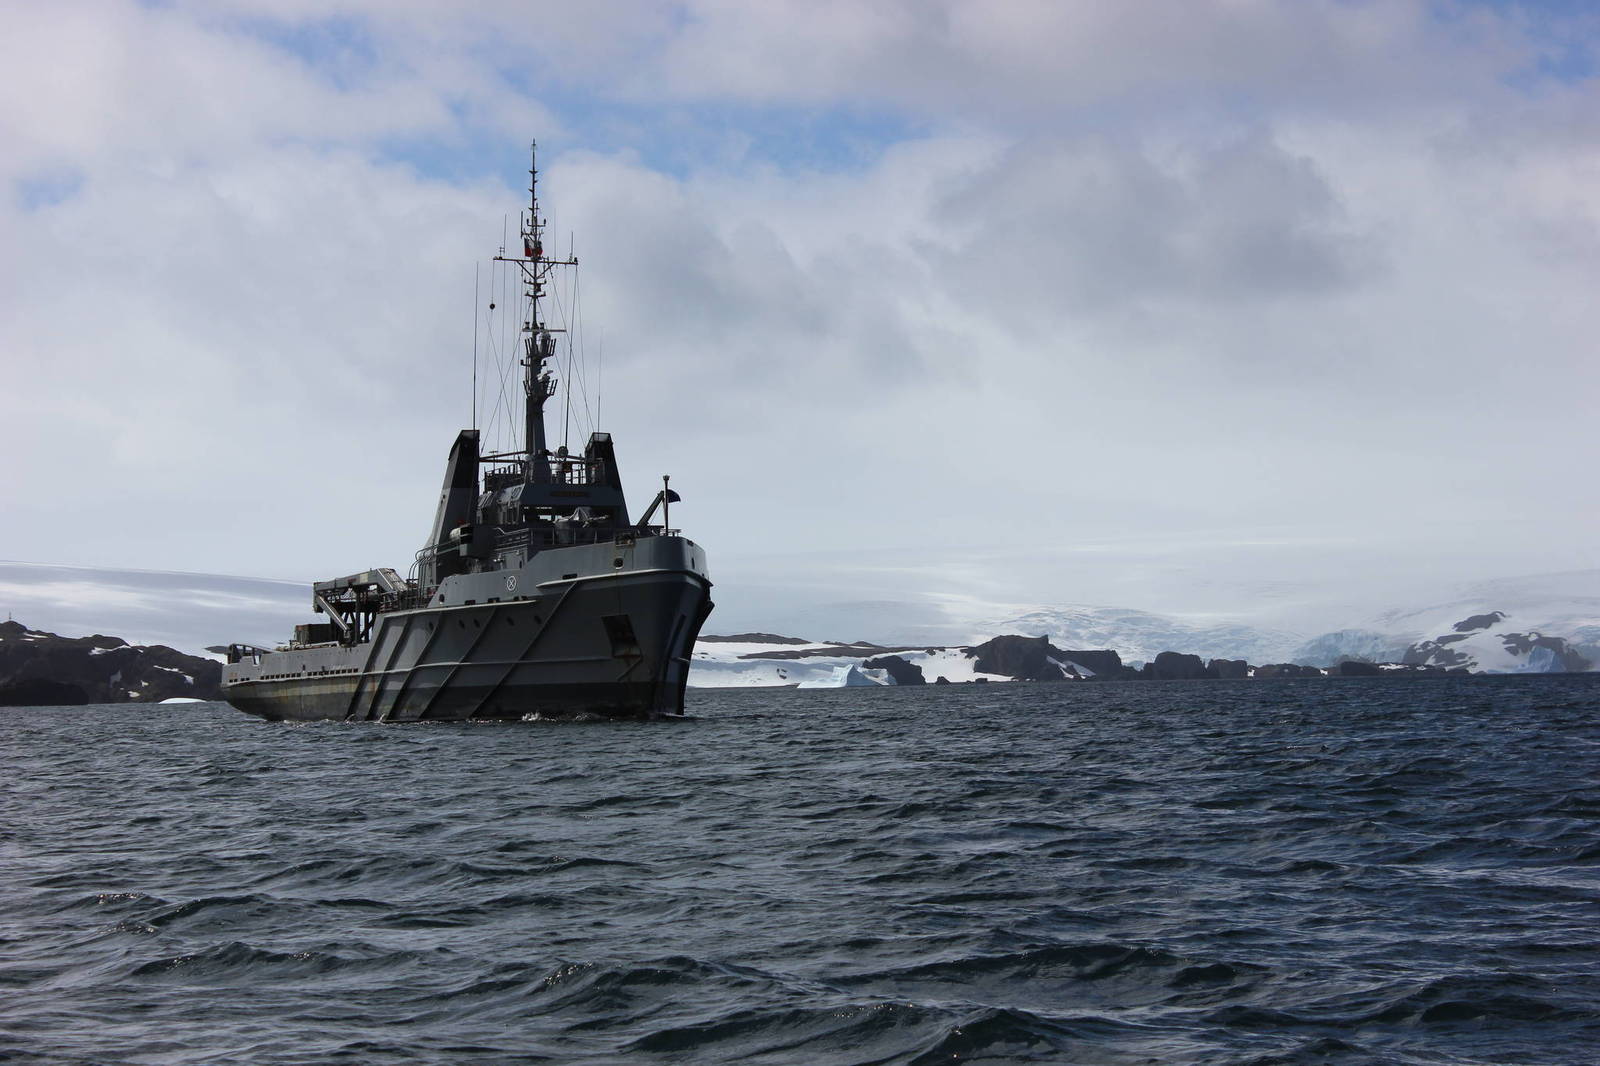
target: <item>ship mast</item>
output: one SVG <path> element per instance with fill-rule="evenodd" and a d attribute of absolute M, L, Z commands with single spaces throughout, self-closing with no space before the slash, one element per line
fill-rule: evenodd
<path fill-rule="evenodd" d="M 545 255 L 542 236 L 548 221 L 540 217 L 537 196 L 537 162 L 535 141 L 530 147 L 530 207 L 520 226 L 523 248 L 523 256 L 500 256 L 495 258 L 517 263 L 522 271 L 525 311 L 522 329 L 525 407 L 524 446 L 524 477 L 527 482 L 549 483 L 552 475 L 544 417 L 544 404 L 557 390 L 557 380 L 547 364 L 555 357 L 555 334 L 565 330 L 550 327 L 543 319 L 542 300 L 545 284 L 555 266 L 577 266 L 577 258 L 553 259 Z"/>

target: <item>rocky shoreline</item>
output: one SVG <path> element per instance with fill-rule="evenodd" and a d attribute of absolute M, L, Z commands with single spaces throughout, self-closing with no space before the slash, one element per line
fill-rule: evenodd
<path fill-rule="evenodd" d="M 1328 668 L 1289 663 L 1252 665 L 1242 659 L 1206 659 L 1192 654 L 1165 651 L 1138 667 L 1123 663 L 1115 650 L 1078 650 L 1057 648 L 1044 636 L 1004 635 L 972 647 L 929 649 L 925 651 L 961 651 L 974 660 L 975 673 L 1025 681 L 1143 680 L 1235 680 L 1253 678 L 1384 676 L 1440 676 L 1469 674 L 1466 668 L 1420 664 L 1382 663 L 1348 660 Z M 949 682 L 945 677 L 927 678 L 921 666 L 901 655 L 907 648 L 880 648 L 881 653 L 861 661 L 862 671 L 882 671 L 897 685 Z M 833 656 L 846 652 L 860 652 L 859 644 L 824 646 L 813 654 Z M 804 658 L 805 652 L 785 652 L 783 659 Z M 773 653 L 753 653 L 745 658 L 776 657 Z"/>
<path fill-rule="evenodd" d="M 1252 664 L 1244 659 L 1215 658 L 1164 650 L 1140 665 L 1125 663 L 1117 650 L 1060 648 L 1046 636 L 1001 635 L 975 645 L 950 647 L 889 646 L 863 641 L 816 641 L 762 632 L 700 638 L 690 685 L 838 687 L 1008 681 L 1217 680 L 1387 676 L 1434 677 L 1490 673 L 1558 673 L 1590 671 L 1594 664 L 1563 638 L 1515 630 L 1506 614 L 1498 611 L 1467 617 L 1438 637 L 1410 645 L 1399 662 L 1375 662 L 1351 655 L 1325 666 L 1287 662 Z M 0 624 L 0 707 L 163 701 L 174 697 L 220 700 L 221 663 L 160 645 L 134 645 L 114 636 L 63 637 L 10 621 Z"/>
<path fill-rule="evenodd" d="M 1125 663 L 1117 650 L 1061 648 L 1047 636 L 1002 635 L 972 646 L 887 646 L 865 642 L 814 641 L 763 633 L 703 637 L 695 660 L 702 679 L 689 683 L 713 687 L 725 685 L 831 687 L 1009 681 L 1168 680 L 1228 680 L 1330 677 L 1431 677 L 1516 673 L 1573 673 L 1590 671 L 1594 664 L 1563 638 L 1516 630 L 1503 611 L 1467 617 L 1436 638 L 1412 643 L 1398 661 L 1374 661 L 1358 656 L 1343 656 L 1325 665 L 1301 662 L 1251 663 L 1242 658 L 1211 658 L 1175 651 L 1161 651 L 1144 663 Z"/>
<path fill-rule="evenodd" d="M 89 703 L 153 703 L 172 698 L 219 699 L 222 665 L 216 661 L 186 654 L 162 645 L 132 645 L 118 637 L 101 635 L 73 638 L 27 628 L 24 624 L 9 620 L 0 624 L 0 706 L 79 705 Z"/>

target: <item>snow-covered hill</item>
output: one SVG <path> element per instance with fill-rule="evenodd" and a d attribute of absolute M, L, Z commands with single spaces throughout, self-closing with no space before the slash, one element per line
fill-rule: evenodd
<path fill-rule="evenodd" d="M 1057 647 L 1114 648 L 1129 663 L 1147 662 L 1163 651 L 1187 652 L 1206 658 L 1243 658 L 1253 664 L 1289 662 L 1326 667 L 1353 658 L 1377 662 L 1402 662 L 1411 646 L 1452 633 L 1456 623 L 1471 616 L 1500 612 L 1507 616 L 1507 626 L 1495 626 L 1493 640 L 1516 632 L 1563 639 L 1577 654 L 1600 665 L 1600 569 L 1491 580 L 1449 589 L 1430 606 L 1391 609 L 1352 626 L 1306 638 L 1288 631 L 1225 620 L 1198 621 L 1131 609 L 1078 605 L 1031 608 L 979 625 L 976 638 L 1006 633 L 1048 635 Z M 1511 662 L 1485 650 L 1481 660 L 1484 670 L 1511 669 Z"/>
<path fill-rule="evenodd" d="M 1505 614 L 1512 630 L 1565 638 L 1590 660 L 1600 659 L 1600 569 L 1481 582 L 1464 588 L 1456 599 L 1430 608 L 1392 611 L 1377 620 L 1388 632 L 1414 632 L 1420 640 L 1452 632 L 1453 625 L 1466 618 L 1498 611 Z"/>
<path fill-rule="evenodd" d="M 1126 662 L 1135 664 L 1149 661 L 1164 650 L 1196 654 L 1204 658 L 1243 658 L 1252 663 L 1286 662 L 1305 641 L 1302 635 L 1226 621 L 1197 622 L 1133 609 L 1078 605 L 1051 607 L 1042 606 L 980 625 L 975 640 L 1005 634 L 1046 635 L 1057 647 L 1115 649 Z"/>
<path fill-rule="evenodd" d="M 1468 617 L 1453 624 L 1447 632 L 1412 645 L 1405 654 L 1404 663 L 1466 670 L 1475 673 L 1551 673 L 1584 671 L 1592 668 L 1594 662 L 1572 648 L 1564 638 L 1522 628 L 1514 619 L 1498 611 Z"/>
<path fill-rule="evenodd" d="M 1512 633 L 1535 634 L 1548 638 L 1562 638 L 1573 650 L 1593 663 L 1600 663 L 1600 570 L 1586 570 L 1490 580 L 1462 586 L 1431 606 L 1391 609 L 1369 620 L 1363 626 L 1323 634 L 1296 649 L 1292 661 L 1325 666 L 1350 657 L 1381 661 L 1401 661 L 1412 646 L 1450 636 L 1445 645 L 1462 643 L 1455 626 L 1467 618 L 1501 613 L 1505 621 L 1471 638 L 1474 648 L 1483 640 L 1495 642 Z M 1485 671 L 1509 667 L 1511 662 L 1486 645 L 1481 658 L 1472 653 Z"/>

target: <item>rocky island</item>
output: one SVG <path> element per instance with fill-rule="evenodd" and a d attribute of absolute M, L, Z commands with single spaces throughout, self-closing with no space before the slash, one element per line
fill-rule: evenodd
<path fill-rule="evenodd" d="M 221 664 L 213 660 L 183 653 L 169 647 L 133 645 L 118 637 L 99 635 L 75 638 L 32 630 L 17 621 L 0 622 L 0 706 L 75 705 L 89 703 L 157 702 L 174 697 L 220 699 Z"/>

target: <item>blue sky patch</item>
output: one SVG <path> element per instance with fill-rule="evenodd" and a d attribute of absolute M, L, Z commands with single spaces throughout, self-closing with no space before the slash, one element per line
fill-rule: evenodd
<path fill-rule="evenodd" d="M 920 125 L 885 112 L 853 107 L 762 106 L 703 102 L 650 105 L 601 100 L 582 92 L 536 91 L 530 94 L 556 115 L 564 129 L 582 131 L 577 138 L 549 130 L 527 131 L 552 156 L 577 147 L 602 154 L 626 153 L 651 170 L 681 178 L 706 169 L 733 171 L 769 166 L 782 171 L 861 172 L 874 165 L 888 146 L 922 135 Z M 478 176 L 483 160 L 495 160 L 495 173 L 514 187 L 526 186 L 526 144 L 508 150 L 503 131 L 476 128 L 468 117 L 460 114 L 450 136 L 393 141 L 384 146 L 385 155 L 411 164 L 421 175 L 456 182 Z"/>
<path fill-rule="evenodd" d="M 359 86 L 379 64 L 380 46 L 364 19 L 341 16 L 309 21 L 295 21 L 257 16 L 230 19 L 226 24 L 229 28 L 293 56 L 337 88 L 345 90 Z"/>
<path fill-rule="evenodd" d="M 73 169 L 49 171 L 15 181 L 14 188 L 17 202 L 24 211 L 38 211 L 69 200 L 79 193 L 84 183 L 83 171 Z"/>

